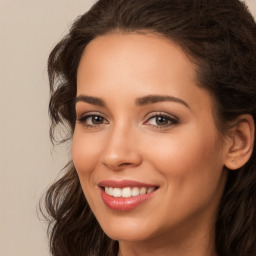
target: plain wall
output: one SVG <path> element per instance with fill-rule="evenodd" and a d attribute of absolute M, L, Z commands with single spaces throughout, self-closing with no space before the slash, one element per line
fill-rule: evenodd
<path fill-rule="evenodd" d="M 94 0 L 0 0 L 0 119 L 0 200 L 1 204 L 0 213 L 0 256 L 49 256 L 48 243 L 46 235 L 46 226 L 43 221 L 39 221 L 36 210 L 39 199 L 46 187 L 53 181 L 60 169 L 69 158 L 69 149 L 65 147 L 53 151 L 48 134 L 49 123 L 48 112 L 48 104 L 49 94 L 46 70 L 47 59 L 51 49 L 65 33 L 73 20 L 88 9 L 94 2 Z M 246 0 L 247 3 L 256 17 L 256 0 Z"/>
<path fill-rule="evenodd" d="M 39 199 L 46 188 L 55 177 L 68 158 L 68 150 L 61 148 L 62 153 L 53 151 L 48 134 L 49 123 L 48 112 L 48 104 L 49 94 L 47 72 L 47 59 L 50 52 L 53 47 L 67 31 L 69 26 L 76 17 L 86 11 L 93 4 L 94 0 L 0 0 L 0 119 L 0 213 L 0 256 L 49 256 L 45 223 L 38 219 L 36 209 Z"/>

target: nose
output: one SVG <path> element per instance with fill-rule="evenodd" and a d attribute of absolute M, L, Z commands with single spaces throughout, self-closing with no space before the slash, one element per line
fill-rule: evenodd
<path fill-rule="evenodd" d="M 123 169 L 128 168 L 136 167 L 140 165 L 142 161 L 142 157 L 138 149 L 138 140 L 134 135 L 131 130 L 119 128 L 117 127 L 109 132 L 108 136 L 107 136 L 105 145 L 104 149 L 102 153 L 101 160 L 102 164 L 111 170 L 118 171 Z"/>

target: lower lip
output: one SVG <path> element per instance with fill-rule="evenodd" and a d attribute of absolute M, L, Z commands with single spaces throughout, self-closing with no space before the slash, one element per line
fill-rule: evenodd
<path fill-rule="evenodd" d="M 104 192 L 104 190 L 100 189 L 101 193 L 101 198 L 102 196 L 103 201 L 106 205 L 108 207 L 112 210 L 119 211 L 127 211 L 132 210 L 146 201 L 150 199 L 153 195 L 154 191 L 148 194 L 145 194 L 133 197 L 126 198 L 118 197 L 114 197 L 109 195 Z"/>

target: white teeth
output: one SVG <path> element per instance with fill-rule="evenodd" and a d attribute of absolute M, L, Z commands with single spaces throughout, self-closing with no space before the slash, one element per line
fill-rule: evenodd
<path fill-rule="evenodd" d="M 132 187 L 132 192 L 131 193 L 133 197 L 136 196 L 137 196 L 141 193 L 139 193 L 139 188 L 138 187 L 134 187 L 133 189 Z"/>
<path fill-rule="evenodd" d="M 113 188 L 111 187 L 109 187 L 109 195 L 113 196 Z"/>
<path fill-rule="evenodd" d="M 151 187 L 147 189 L 147 193 L 150 193 L 154 191 L 156 189 L 153 187 Z"/>
<path fill-rule="evenodd" d="M 116 197 L 122 197 L 124 198 L 133 197 L 153 192 L 156 188 L 154 187 L 147 188 L 145 187 L 140 187 L 142 188 L 135 187 L 131 188 L 129 187 L 121 188 L 105 187 L 105 193 L 111 196 Z"/>
<path fill-rule="evenodd" d="M 140 190 L 140 195 L 146 194 L 147 190 L 145 187 L 142 187 Z"/>
<path fill-rule="evenodd" d="M 113 188 L 113 197 L 121 197 L 122 193 L 122 190 L 119 188 Z"/>
<path fill-rule="evenodd" d="M 131 190 L 128 186 L 127 188 L 123 188 L 122 191 L 122 197 L 127 198 L 127 197 L 131 197 Z"/>

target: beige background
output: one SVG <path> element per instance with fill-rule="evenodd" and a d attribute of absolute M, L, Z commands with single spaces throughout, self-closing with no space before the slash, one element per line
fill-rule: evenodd
<path fill-rule="evenodd" d="M 73 19 L 84 12 L 93 4 L 94 0 L 0 0 L 0 206 L 0 256 L 49 256 L 46 233 L 46 226 L 44 222 L 38 220 L 36 209 L 39 198 L 45 189 L 56 176 L 59 170 L 69 157 L 67 146 L 53 150 L 48 137 L 48 129 L 49 121 L 47 112 L 48 98 L 48 84 L 46 70 L 47 57 L 54 44 L 64 35 Z M 246 0 L 254 14 L 256 17 L 256 0 Z"/>

